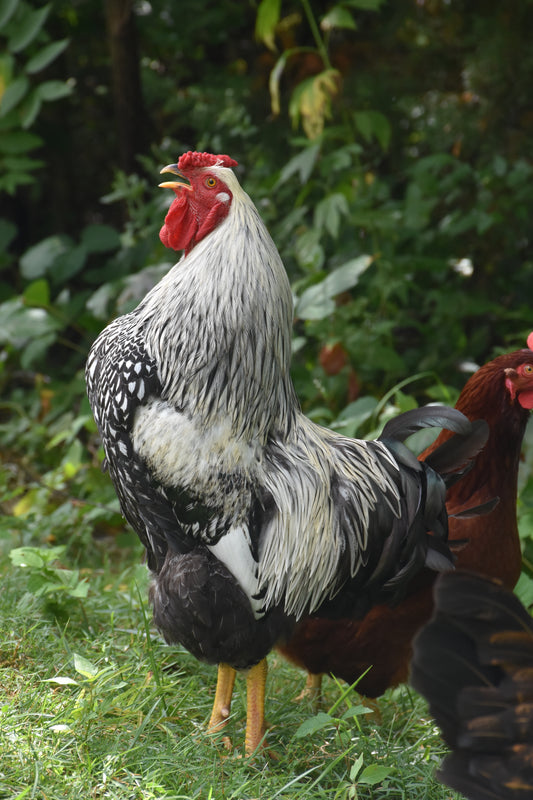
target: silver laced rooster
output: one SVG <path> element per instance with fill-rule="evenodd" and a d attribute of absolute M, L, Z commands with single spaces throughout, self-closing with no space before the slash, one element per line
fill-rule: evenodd
<path fill-rule="evenodd" d="M 180 643 L 198 658 L 220 666 L 210 730 L 221 728 L 229 713 L 235 670 L 247 670 L 248 709 L 245 748 L 250 755 L 263 739 L 266 655 L 304 613 L 343 617 L 364 611 L 377 600 L 396 600 L 413 574 L 425 565 L 444 571 L 452 566 L 447 545 L 446 486 L 481 448 L 487 435 L 484 423 L 472 424 L 458 411 L 441 407 L 415 410 L 390 422 L 379 441 L 352 440 L 312 423 L 301 412 L 289 375 L 293 302 L 289 282 L 279 254 L 258 213 L 231 169 L 237 163 L 227 156 L 190 152 L 162 170 L 189 180 L 160 184 L 176 192 L 160 234 L 163 244 L 186 253 L 134 311 L 113 321 L 100 335 L 90 351 L 86 371 L 89 398 L 104 447 L 107 466 L 125 516 L 144 544 L 153 578 L 150 594 L 155 622 L 168 642 Z M 458 434 L 421 464 L 400 441 L 423 426 L 446 427 Z"/>

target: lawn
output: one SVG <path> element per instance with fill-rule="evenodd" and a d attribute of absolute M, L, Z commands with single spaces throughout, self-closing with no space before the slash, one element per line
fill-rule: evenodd
<path fill-rule="evenodd" d="M 269 753 L 247 760 L 242 757 L 245 713 L 245 681 L 238 680 L 226 739 L 205 734 L 216 678 L 215 668 L 199 663 L 183 649 L 167 647 L 152 627 L 146 601 L 147 576 L 137 546 L 104 560 L 105 566 L 67 575 L 66 585 L 53 584 L 51 565 L 14 566 L 6 553 L 2 560 L 3 581 L 0 599 L 1 651 L 0 796 L 4 798 L 145 800 L 285 798 L 408 798 L 440 800 L 457 796 L 434 781 L 433 773 L 445 750 L 421 698 L 405 686 L 380 699 L 381 721 L 364 707 L 355 691 L 330 679 L 325 682 L 323 703 L 317 715 L 309 700 L 293 702 L 303 686 L 304 674 L 271 654 L 267 702 Z"/>

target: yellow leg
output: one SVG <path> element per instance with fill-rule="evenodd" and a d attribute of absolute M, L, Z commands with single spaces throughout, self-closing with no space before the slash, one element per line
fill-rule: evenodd
<path fill-rule="evenodd" d="M 318 707 L 320 703 L 321 697 L 322 684 L 323 674 L 318 674 L 308 673 L 305 686 L 301 693 L 296 697 L 294 698 L 294 702 L 299 702 L 307 698 L 312 701 L 313 707 Z"/>
<path fill-rule="evenodd" d="M 232 667 L 226 664 L 219 664 L 216 691 L 212 712 L 208 727 L 208 731 L 212 733 L 220 730 L 226 725 L 230 713 L 232 696 L 236 673 Z"/>
<path fill-rule="evenodd" d="M 264 659 L 249 670 L 247 677 L 247 715 L 245 745 L 245 752 L 246 756 L 251 756 L 257 749 L 265 733 L 266 728 L 265 721 L 265 690 L 268 668 L 266 659 Z"/>

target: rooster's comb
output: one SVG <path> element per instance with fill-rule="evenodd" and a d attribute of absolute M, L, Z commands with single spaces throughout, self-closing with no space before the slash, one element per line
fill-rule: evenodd
<path fill-rule="evenodd" d="M 215 166 L 230 167 L 237 166 L 238 162 L 226 155 L 214 155 L 209 153 L 190 151 L 185 153 L 179 158 L 178 165 L 178 169 L 184 173 L 191 169 L 198 168 Z"/>
<path fill-rule="evenodd" d="M 528 337 L 527 340 L 527 345 L 530 350 L 533 350 L 533 332 L 531 332 Z"/>

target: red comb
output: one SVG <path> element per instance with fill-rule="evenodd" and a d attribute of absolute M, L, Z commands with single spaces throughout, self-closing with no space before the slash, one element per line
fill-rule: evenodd
<path fill-rule="evenodd" d="M 237 166 L 238 162 L 226 155 L 215 155 L 208 153 L 203 153 L 192 151 L 184 153 L 179 159 L 178 164 L 178 170 L 186 173 L 187 171 L 195 168 L 199 168 L 215 166 L 230 167 Z"/>
<path fill-rule="evenodd" d="M 527 340 L 527 345 L 530 350 L 533 350 L 533 332 L 531 332 L 528 337 Z"/>

